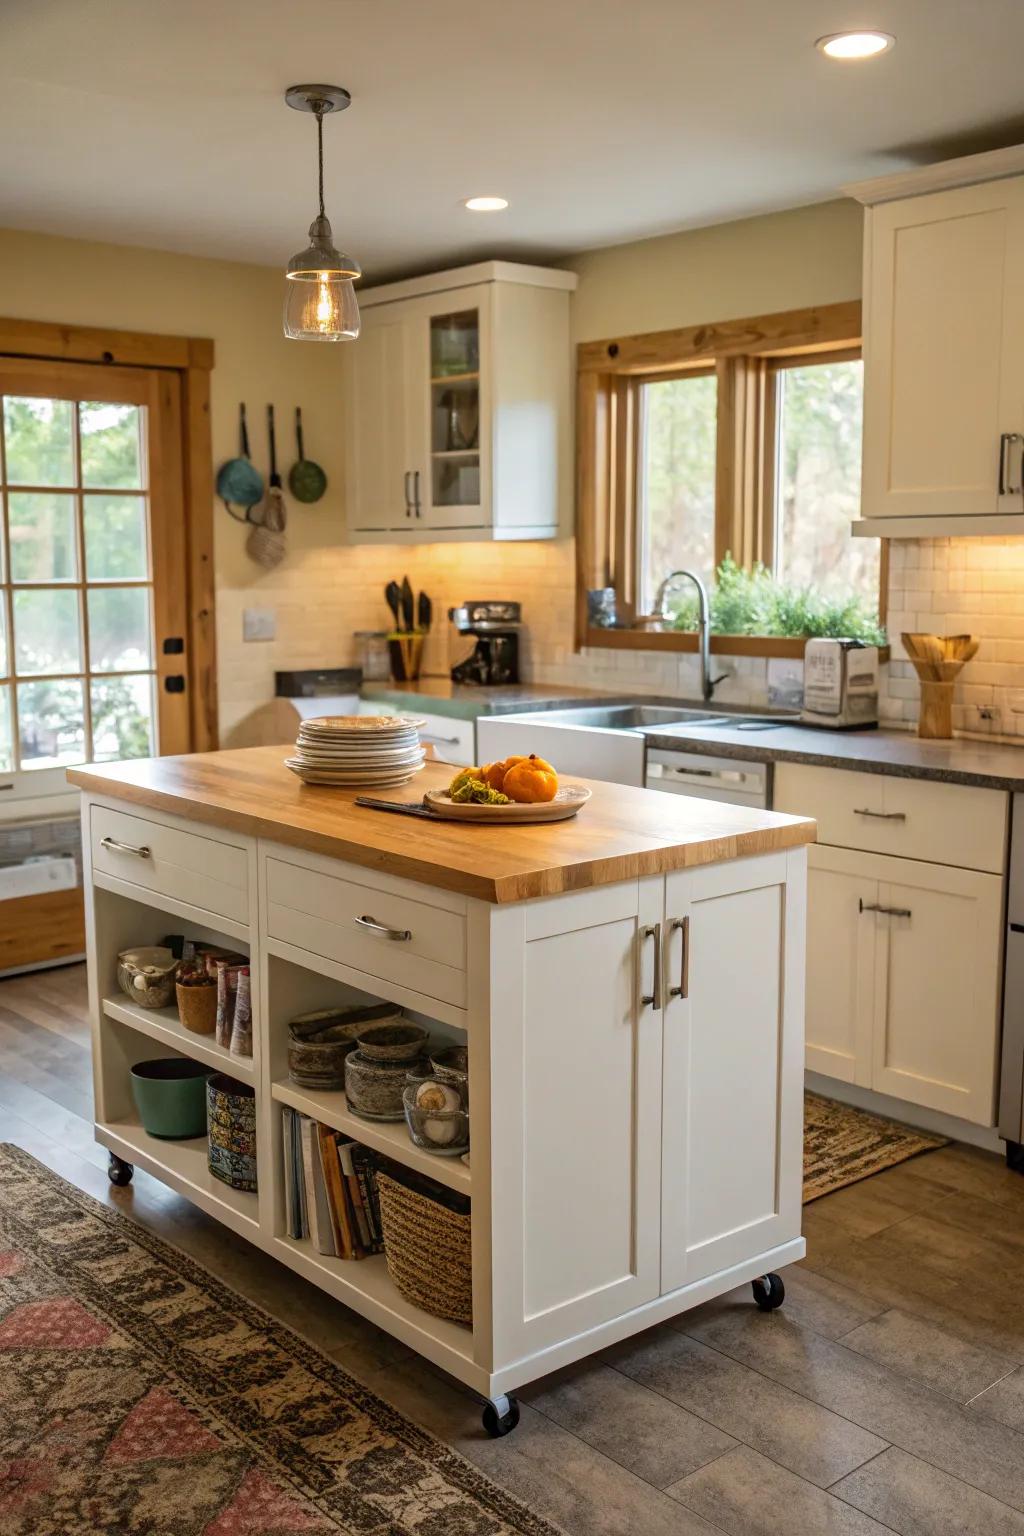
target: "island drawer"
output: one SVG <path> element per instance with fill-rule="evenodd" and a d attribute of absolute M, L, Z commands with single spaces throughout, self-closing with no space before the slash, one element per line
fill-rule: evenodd
<path fill-rule="evenodd" d="M 400 891 L 395 880 L 380 885 L 360 883 L 357 869 L 348 876 L 337 876 L 272 855 L 266 859 L 267 935 L 369 974 L 394 981 L 429 996 L 462 1008 L 466 1001 L 466 922 L 464 912 L 423 900 Z"/>
<path fill-rule="evenodd" d="M 773 809 L 812 817 L 818 822 L 818 843 L 999 874 L 1005 870 L 1008 798 L 1002 791 L 919 779 L 778 762 L 775 767 Z"/>
<path fill-rule="evenodd" d="M 200 835 L 163 822 L 95 804 L 91 807 L 90 834 L 93 870 L 242 923 L 249 921 L 249 863 L 246 849 L 207 835 Z"/>

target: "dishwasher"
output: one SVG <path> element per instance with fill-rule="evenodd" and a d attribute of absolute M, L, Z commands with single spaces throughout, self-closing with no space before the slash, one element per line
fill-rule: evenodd
<path fill-rule="evenodd" d="M 770 763 L 758 761 L 752 762 L 647 746 L 645 788 L 752 807 L 768 808 L 770 799 Z"/>

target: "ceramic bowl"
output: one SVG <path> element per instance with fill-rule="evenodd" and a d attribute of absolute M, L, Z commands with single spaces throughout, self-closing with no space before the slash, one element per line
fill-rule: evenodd
<path fill-rule="evenodd" d="M 359 1049 L 366 1058 L 382 1062 L 407 1063 L 418 1057 L 424 1049 L 428 1036 L 426 1029 L 407 1020 L 376 1024 L 360 1031 L 358 1038 Z"/>

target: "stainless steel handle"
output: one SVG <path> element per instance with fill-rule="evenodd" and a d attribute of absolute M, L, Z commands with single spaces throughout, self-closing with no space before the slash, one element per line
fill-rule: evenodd
<path fill-rule="evenodd" d="M 12 781 L 0 785 L 0 792 L 14 789 L 16 784 Z"/>
<path fill-rule="evenodd" d="M 641 1006 L 650 1006 L 657 1010 L 661 1008 L 661 944 L 660 940 L 661 924 L 643 926 L 639 931 L 639 946 L 638 973 L 642 989 L 643 946 L 647 939 L 654 939 L 654 965 L 652 993 L 646 996 L 641 990 L 640 999 Z"/>
<path fill-rule="evenodd" d="M 1008 473 L 1007 466 L 1007 451 L 1011 445 L 1022 440 L 1021 434 L 1016 432 L 1001 433 L 1000 439 L 999 462 L 999 495 L 1014 495 L 1020 493 L 1024 486 L 1024 460 L 1022 460 L 1022 484 L 1015 487 L 1012 483 L 1012 473 Z"/>
<path fill-rule="evenodd" d="M 356 924 L 372 932 L 394 941 L 409 941 L 412 936 L 411 931 L 394 929 L 379 923 L 370 915 L 361 915 L 354 919 Z"/>
<path fill-rule="evenodd" d="M 420 488 L 419 484 L 420 480 L 420 471 L 418 469 L 414 471 L 414 492 L 413 499 L 415 514 L 417 518 L 421 517 L 421 511 Z"/>
<path fill-rule="evenodd" d="M 459 736 L 445 737 L 419 732 L 420 740 L 436 744 L 453 745 L 458 745 L 460 741 Z"/>
<path fill-rule="evenodd" d="M 858 902 L 859 912 L 874 912 L 884 915 L 910 919 L 912 915 L 912 909 L 891 907 L 874 903 L 866 903 L 860 897 Z"/>
<path fill-rule="evenodd" d="M 404 492 L 406 515 L 409 518 L 412 514 L 412 504 L 410 490 L 411 471 L 406 470 L 404 474 Z"/>
<path fill-rule="evenodd" d="M 671 920 L 668 931 L 668 938 L 678 930 L 681 934 L 681 945 L 679 982 L 677 986 L 670 986 L 668 990 L 668 997 L 686 998 L 688 994 L 689 944 L 689 916 Z"/>
<path fill-rule="evenodd" d="M 904 822 L 908 819 L 906 813 L 900 812 L 881 813 L 867 808 L 854 808 L 854 814 L 875 819 Z"/>
<path fill-rule="evenodd" d="M 104 836 L 101 840 L 101 846 L 109 850 L 129 854 L 146 860 L 151 857 L 151 849 L 145 845 L 131 845 L 108 836 Z"/>

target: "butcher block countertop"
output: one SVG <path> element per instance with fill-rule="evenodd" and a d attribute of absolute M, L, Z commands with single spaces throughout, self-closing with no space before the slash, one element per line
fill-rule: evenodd
<path fill-rule="evenodd" d="M 84 766 L 69 770 L 68 779 L 85 791 L 182 817 L 194 823 L 224 828 L 300 848 L 490 902 L 508 903 L 791 848 L 814 841 L 816 823 L 804 818 L 602 782 L 571 779 L 592 789 L 592 798 L 574 820 L 545 825 L 489 827 L 392 815 L 354 805 L 356 793 L 419 804 L 426 789 L 446 787 L 455 769 L 432 762 L 400 789 L 374 791 L 305 786 L 284 765 L 282 747 L 257 748 Z"/>

